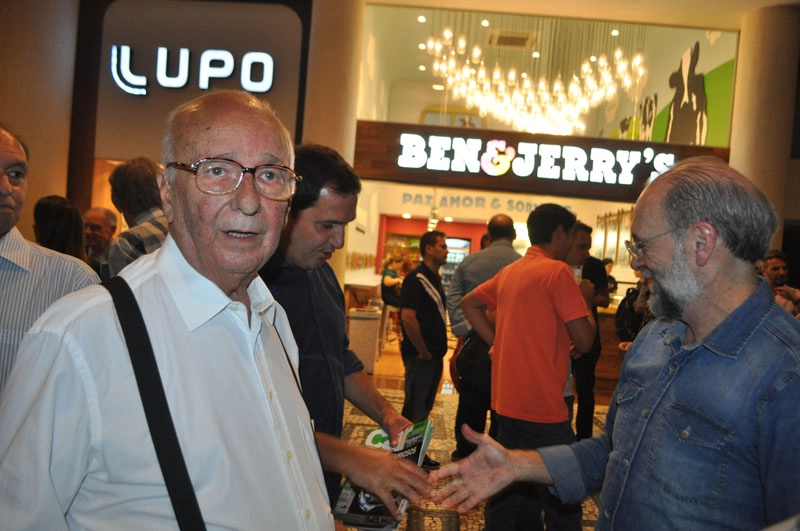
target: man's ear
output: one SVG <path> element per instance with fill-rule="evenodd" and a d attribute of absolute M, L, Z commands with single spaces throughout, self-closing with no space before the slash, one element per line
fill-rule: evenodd
<path fill-rule="evenodd" d="M 162 204 L 162 208 L 166 216 L 169 223 L 172 223 L 173 219 L 173 209 L 171 203 L 171 194 L 172 188 L 163 171 L 157 174 L 157 184 L 158 186 Z"/>
<path fill-rule="evenodd" d="M 691 225 L 687 233 L 690 238 L 690 243 L 695 253 L 695 259 L 696 265 L 701 267 L 705 266 L 712 257 L 716 247 L 718 234 L 714 226 L 707 222 L 703 221 Z"/>

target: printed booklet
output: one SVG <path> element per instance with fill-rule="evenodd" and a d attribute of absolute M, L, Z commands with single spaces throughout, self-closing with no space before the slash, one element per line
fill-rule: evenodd
<path fill-rule="evenodd" d="M 347 478 L 333 511 L 334 517 L 349 528 L 373 531 L 395 530 L 399 528 L 400 522 L 395 520 L 378 497 L 353 484 Z M 400 442 L 397 448 L 391 448 L 388 435 L 384 430 L 379 428 L 372 431 L 368 434 L 365 443 L 368 447 L 392 450 L 396 456 L 411 460 L 420 467 L 424 459 L 434 430 L 430 420 L 426 419 L 401 433 Z M 407 500 L 399 496 L 394 499 L 403 515 L 407 507 Z"/>

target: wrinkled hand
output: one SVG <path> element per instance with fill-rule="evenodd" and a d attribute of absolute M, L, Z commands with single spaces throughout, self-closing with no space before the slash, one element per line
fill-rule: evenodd
<path fill-rule="evenodd" d="M 464 514 L 481 502 L 504 488 L 515 480 L 515 473 L 507 450 L 488 435 L 476 432 L 464 424 L 461 431 L 468 441 L 478 445 L 478 449 L 465 459 L 447 465 L 429 474 L 428 479 L 432 485 L 443 479 L 451 479 L 446 485 L 434 491 L 432 499 L 447 509 L 457 510 L 460 514 Z"/>
<path fill-rule="evenodd" d="M 390 444 L 392 448 L 396 448 L 399 444 L 400 434 L 404 429 L 413 427 L 413 423 L 404 417 L 395 410 L 389 410 L 381 423 L 381 427 L 386 431 L 390 439 Z"/>
<path fill-rule="evenodd" d="M 411 505 L 422 505 L 430 493 L 427 474 L 423 469 L 406 459 L 396 457 L 389 451 L 360 447 L 359 466 L 349 475 L 349 479 L 354 483 L 374 494 L 384 503 L 395 519 L 399 521 L 402 517 L 394 500 L 393 493 L 398 494 L 409 500 Z"/>

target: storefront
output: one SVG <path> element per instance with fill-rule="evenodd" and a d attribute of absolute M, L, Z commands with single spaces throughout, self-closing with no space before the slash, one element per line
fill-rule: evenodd
<path fill-rule="evenodd" d="M 707 154 L 728 160 L 734 77 L 738 36 L 735 32 L 496 13 L 367 4 L 354 166 L 365 181 L 357 219 L 348 236 L 347 281 L 364 285 L 375 282 L 383 259 L 404 236 L 407 240 L 435 226 L 466 251 L 454 253 L 454 263 L 463 253 L 476 250 L 487 220 L 496 213 L 509 214 L 518 224 L 517 246 L 522 252 L 528 246 L 526 216 L 538 203 L 555 202 L 571 208 L 583 222 L 595 227 L 593 251 L 597 257 L 610 257 L 619 267 L 613 272 L 621 282 L 635 282 L 623 244 L 630 225 L 632 205 L 647 182 L 681 158 Z"/>

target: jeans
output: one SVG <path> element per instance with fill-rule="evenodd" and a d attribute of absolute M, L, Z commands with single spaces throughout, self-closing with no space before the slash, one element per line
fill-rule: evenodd
<path fill-rule="evenodd" d="M 432 409 L 441 379 L 443 368 L 443 358 L 433 358 L 429 360 L 422 360 L 416 355 L 403 355 L 402 358 L 405 369 L 405 399 L 401 415 L 415 423 L 420 422 L 428 417 Z"/>
<path fill-rule="evenodd" d="M 562 530 L 581 531 L 582 509 L 580 504 L 564 504 L 545 487 L 533 483 L 519 482 L 511 485 L 490 499 L 485 508 L 485 527 L 486 531 L 543 530 L 542 511 L 544 512 L 544 523 L 549 531 Z M 511 449 L 531 449 L 558 444 L 568 444 L 574 441 L 574 434 L 569 421 L 553 424 L 533 423 L 507 417 L 497 414 L 498 432 L 497 440 L 504 446 Z"/>

